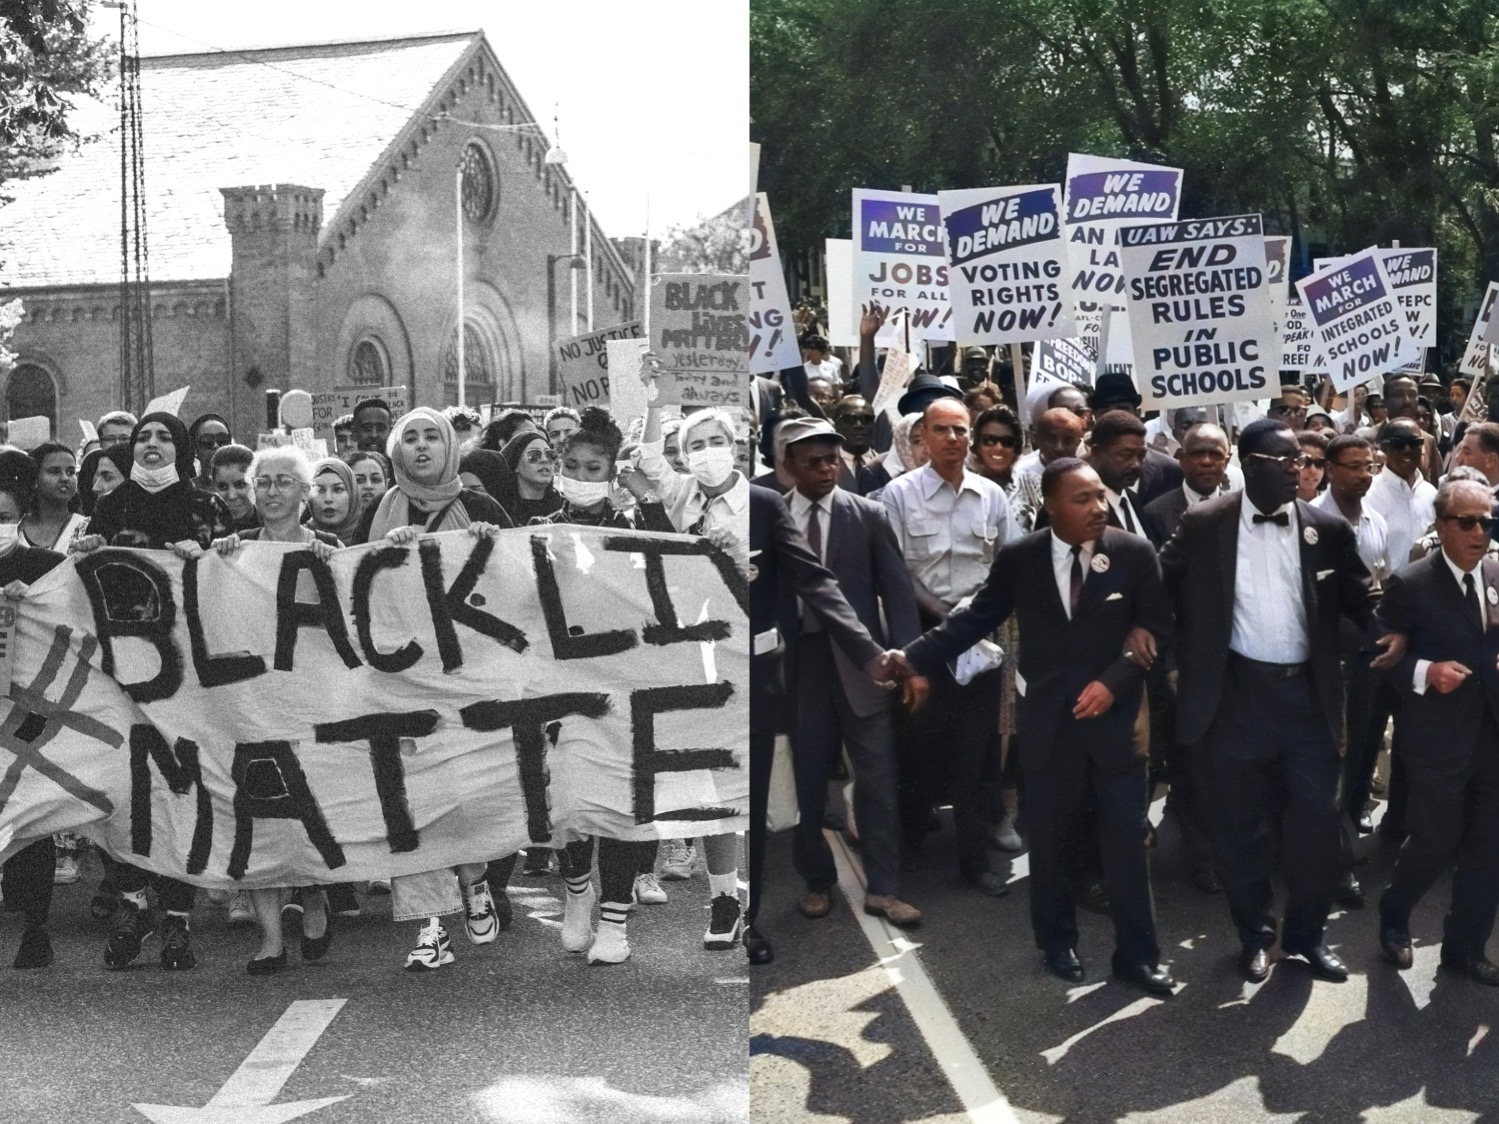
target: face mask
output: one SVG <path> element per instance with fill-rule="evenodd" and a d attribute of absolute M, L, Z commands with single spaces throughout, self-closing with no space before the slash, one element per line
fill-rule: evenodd
<path fill-rule="evenodd" d="M 176 466 L 169 464 L 153 469 L 148 469 L 137 463 L 132 466 L 131 479 L 149 492 L 156 492 L 178 482 L 179 478 Z"/>
<path fill-rule="evenodd" d="M 611 485 L 609 481 L 583 481 L 560 476 L 554 479 L 554 483 L 564 500 L 577 507 L 588 508 L 609 497 Z"/>
<path fill-rule="evenodd" d="M 734 469 L 734 449 L 726 446 L 711 446 L 707 448 L 690 452 L 686 456 L 686 463 L 689 470 L 700 483 L 712 487 L 722 484 L 729 476 Z"/>
<path fill-rule="evenodd" d="M 0 524 L 0 555 L 7 554 L 19 544 L 19 524 L 13 523 Z"/>

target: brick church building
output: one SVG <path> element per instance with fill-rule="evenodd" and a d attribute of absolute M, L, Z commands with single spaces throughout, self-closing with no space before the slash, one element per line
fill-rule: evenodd
<path fill-rule="evenodd" d="M 456 402 L 458 168 L 461 174 L 466 402 L 530 402 L 550 392 L 549 339 L 585 331 L 585 273 L 578 271 L 578 323 L 569 324 L 569 255 L 575 193 L 565 169 L 543 162 L 549 141 L 538 129 L 492 129 L 535 120 L 481 31 L 397 39 L 142 58 L 140 72 L 155 394 L 192 386 L 180 414 L 186 421 L 208 410 L 227 416 L 241 441 L 263 428 L 265 389 L 409 385 L 414 403 L 440 406 Z M 13 201 L 0 208 L 0 301 L 23 297 L 25 316 L 10 345 L 19 357 L 0 387 L 4 418 L 49 415 L 58 438 L 73 445 L 82 436 L 78 423 L 120 405 L 120 154 L 117 128 L 63 158 L 52 173 L 4 185 Z M 635 271 L 594 222 L 591 241 L 596 328 L 636 316 Z M 577 220 L 579 252 L 584 245 L 581 207 Z"/>

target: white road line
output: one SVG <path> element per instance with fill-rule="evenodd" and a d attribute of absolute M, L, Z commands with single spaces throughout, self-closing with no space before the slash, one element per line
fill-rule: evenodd
<path fill-rule="evenodd" d="M 824 832 L 832 846 L 841 888 L 865 935 L 970 1119 L 978 1124 L 1018 1124 L 1018 1120 L 1008 1101 L 995 1085 L 916 955 L 917 947 L 883 919 L 863 913 L 864 881 L 862 867 L 837 832 Z"/>
<path fill-rule="evenodd" d="M 347 1001 L 340 999 L 294 1001 L 209 1102 L 207 1107 L 267 1105 L 275 1098 L 295 1070 Z"/>

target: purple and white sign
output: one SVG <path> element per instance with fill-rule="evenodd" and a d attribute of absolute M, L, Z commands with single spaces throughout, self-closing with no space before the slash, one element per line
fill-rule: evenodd
<path fill-rule="evenodd" d="M 1409 362 L 1417 355 L 1416 347 L 1406 331 L 1403 315 L 1395 299 L 1379 248 L 1372 247 L 1327 266 L 1296 283 L 1314 331 L 1315 349 L 1324 360 L 1335 389 L 1340 393 Z"/>
<path fill-rule="evenodd" d="M 911 339 L 953 340 L 954 330 L 948 291 L 948 269 L 938 196 L 862 189 L 852 189 L 853 275 L 852 308 L 856 311 L 872 302 L 889 307 L 892 319 L 904 310 L 909 314 Z"/>
<path fill-rule="evenodd" d="M 1182 170 L 1143 163 L 1073 153 L 1069 155 L 1065 186 L 1064 237 L 1067 244 L 1068 290 L 1079 314 L 1097 306 L 1125 307 L 1125 285 L 1113 232 L 1121 224 L 1175 220 L 1179 204 Z"/>

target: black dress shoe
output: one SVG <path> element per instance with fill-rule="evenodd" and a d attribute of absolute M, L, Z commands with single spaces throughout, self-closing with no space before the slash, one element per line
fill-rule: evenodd
<path fill-rule="evenodd" d="M 1379 940 L 1381 949 L 1394 966 L 1402 970 L 1411 969 L 1413 962 L 1413 954 L 1411 938 L 1407 930 L 1387 927 L 1380 929 Z"/>
<path fill-rule="evenodd" d="M 325 917 L 325 929 L 323 935 L 317 938 L 310 938 L 304 934 L 300 941 L 300 951 L 303 962 L 314 962 L 321 959 L 326 953 L 331 945 L 333 938 L 333 930 L 332 915 L 325 898 L 323 909 Z"/>
<path fill-rule="evenodd" d="M 1245 947 L 1238 958 L 1238 967 L 1245 979 L 1252 983 L 1262 983 L 1267 979 L 1270 971 L 1270 958 L 1268 949 L 1261 947 Z"/>
<path fill-rule="evenodd" d="M 1499 967 L 1486 958 L 1460 960 L 1443 958 L 1440 962 L 1440 967 L 1464 975 L 1478 983 L 1499 988 Z"/>
<path fill-rule="evenodd" d="M 743 941 L 747 952 L 748 962 L 753 965 L 763 965 L 771 963 L 774 958 L 773 950 L 770 942 L 758 930 L 754 925 L 750 924 L 745 930 Z"/>
<path fill-rule="evenodd" d="M 1334 898 L 1337 903 L 1348 908 L 1361 908 L 1365 903 L 1365 895 L 1361 885 L 1351 869 L 1344 872 L 1334 892 Z"/>
<path fill-rule="evenodd" d="M 1077 905 L 1084 909 L 1094 913 L 1105 915 L 1111 915 L 1111 904 L 1109 896 L 1101 882 L 1093 882 L 1075 889 L 1075 896 Z"/>
<path fill-rule="evenodd" d="M 961 876 L 965 883 L 982 893 L 988 896 L 997 898 L 1006 896 L 1011 892 L 1003 877 L 991 871 L 986 870 L 981 872 L 965 873 Z"/>
<path fill-rule="evenodd" d="M 1167 970 L 1161 967 L 1141 964 L 1114 965 L 1113 974 L 1115 978 L 1135 986 L 1151 995 L 1161 997 L 1173 996 L 1176 983 Z"/>
<path fill-rule="evenodd" d="M 1283 945 L 1283 951 L 1288 955 L 1295 955 L 1304 958 L 1310 966 L 1315 977 L 1331 982 L 1345 982 L 1349 974 L 1349 969 L 1339 956 L 1325 945 L 1311 946 L 1306 947 Z"/>
<path fill-rule="evenodd" d="M 1045 966 L 1051 974 L 1069 983 L 1082 983 L 1085 977 L 1084 967 L 1074 950 L 1069 948 L 1047 953 L 1044 957 Z"/>
<path fill-rule="evenodd" d="M 276 956 L 251 959 L 247 965 L 247 973 L 253 975 L 262 975 L 278 973 L 287 967 L 287 956 L 285 948 Z"/>
<path fill-rule="evenodd" d="M 1204 893 L 1217 894 L 1222 892 L 1222 885 L 1213 869 L 1209 866 L 1199 866 L 1193 870 L 1192 879 L 1194 886 Z"/>

